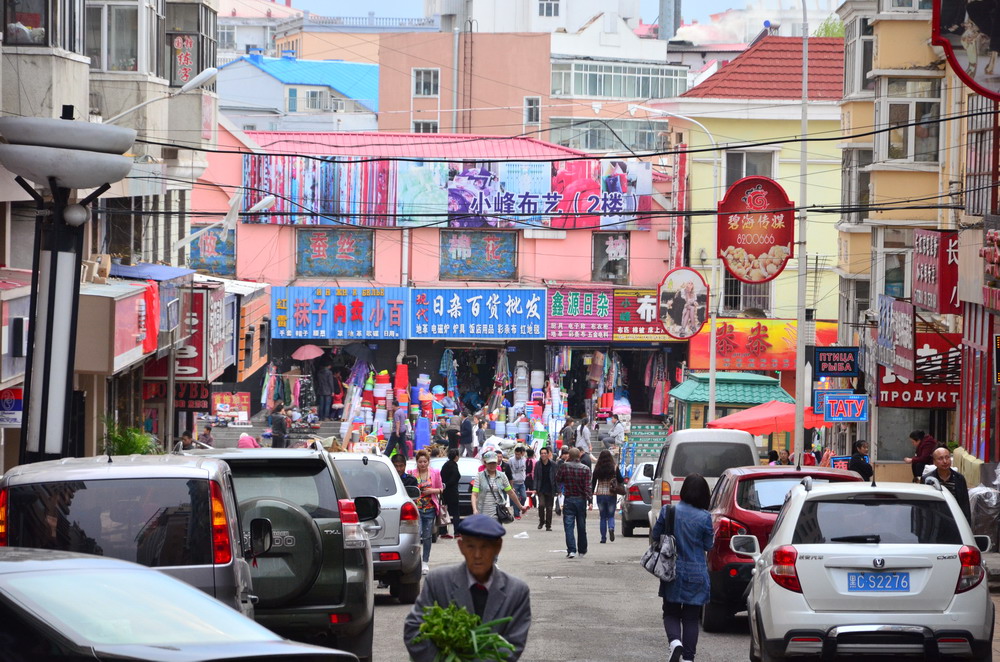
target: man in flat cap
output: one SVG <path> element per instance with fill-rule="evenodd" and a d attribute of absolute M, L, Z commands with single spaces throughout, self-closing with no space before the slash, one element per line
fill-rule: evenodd
<path fill-rule="evenodd" d="M 517 661 L 523 653 L 530 625 L 531 617 L 529 588 L 525 582 L 500 570 L 495 563 L 501 549 L 505 528 L 493 518 L 478 514 L 461 520 L 458 530 L 458 546 L 466 562 L 432 570 L 425 578 L 421 593 L 404 623 L 404 641 L 412 659 L 416 662 L 433 662 L 438 651 L 431 641 L 412 642 L 419 632 L 425 607 L 437 604 L 445 608 L 452 602 L 479 616 L 484 623 L 510 616 L 513 620 L 495 627 L 495 631 L 516 647 L 507 660 Z"/>

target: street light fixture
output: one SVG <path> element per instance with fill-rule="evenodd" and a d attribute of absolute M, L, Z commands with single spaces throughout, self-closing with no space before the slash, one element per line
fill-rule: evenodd
<path fill-rule="evenodd" d="M 240 206 L 242 206 L 243 195 L 242 191 L 238 191 L 229 201 L 229 207 L 225 217 L 221 220 L 202 227 L 197 231 L 172 243 L 171 250 L 175 253 L 185 246 L 193 242 L 212 229 L 220 226 L 224 228 L 224 234 L 235 230 Z M 244 214 L 256 214 L 269 209 L 276 203 L 276 196 L 268 195 L 249 208 Z"/>
<path fill-rule="evenodd" d="M 104 120 L 103 124 L 113 124 L 122 118 L 134 112 L 139 109 L 155 102 L 172 98 L 193 91 L 211 83 L 216 77 L 218 73 L 218 69 L 214 67 L 209 67 L 199 73 L 188 81 L 176 91 L 160 96 L 152 98 L 125 110 L 110 118 Z"/>

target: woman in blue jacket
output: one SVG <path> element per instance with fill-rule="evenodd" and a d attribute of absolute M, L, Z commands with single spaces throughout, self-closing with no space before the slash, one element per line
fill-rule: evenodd
<path fill-rule="evenodd" d="M 663 600 L 663 621 L 670 645 L 670 662 L 693 662 L 699 635 L 699 623 L 702 606 L 710 599 L 709 578 L 705 553 L 712 548 L 714 539 L 711 517 L 708 511 L 710 492 L 706 479 L 698 474 L 689 474 L 680 489 L 680 502 L 675 506 L 665 505 L 660 512 L 651 534 L 651 539 L 658 542 L 662 534 L 669 533 L 667 522 L 669 510 L 674 507 L 673 532 L 676 544 L 676 578 L 669 582 L 660 582 L 659 595 Z"/>

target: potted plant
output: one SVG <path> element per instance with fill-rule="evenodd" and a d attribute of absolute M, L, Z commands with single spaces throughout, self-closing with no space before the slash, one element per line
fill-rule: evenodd
<path fill-rule="evenodd" d="M 157 454 L 161 452 L 154 438 L 141 428 L 129 426 L 104 416 L 102 420 L 106 428 L 104 452 L 110 455 Z"/>

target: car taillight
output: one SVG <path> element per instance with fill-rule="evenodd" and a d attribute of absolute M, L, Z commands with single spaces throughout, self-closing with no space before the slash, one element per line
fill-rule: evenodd
<path fill-rule="evenodd" d="M 356 512 L 356 508 L 353 500 L 349 499 L 340 499 L 338 502 L 341 522 L 345 524 L 358 524 L 360 521 Z"/>
<path fill-rule="evenodd" d="M 643 500 L 638 485 L 633 485 L 628 488 L 628 502 L 640 502 Z"/>
<path fill-rule="evenodd" d="M 669 504 L 671 500 L 671 488 L 669 480 L 661 480 L 660 491 L 660 507 Z"/>
<path fill-rule="evenodd" d="M 736 535 L 743 535 L 748 533 L 747 528 L 738 521 L 724 517 L 720 517 L 718 521 L 718 527 L 716 535 L 717 538 L 730 538 Z"/>
<path fill-rule="evenodd" d="M 232 548 L 229 529 L 221 487 L 219 483 L 212 481 L 210 490 L 211 494 L 211 517 L 212 529 L 213 563 L 218 564 L 229 564 L 232 559 Z"/>
<path fill-rule="evenodd" d="M 342 624 L 350 622 L 351 618 L 350 614 L 339 614 L 335 613 L 329 615 L 329 619 L 331 624 Z"/>
<path fill-rule="evenodd" d="M 419 521 L 419 514 L 415 505 L 412 501 L 408 501 L 403 504 L 400 517 L 401 521 Z"/>
<path fill-rule="evenodd" d="M 795 548 L 791 546 L 782 546 L 774 550 L 772 557 L 772 565 L 770 571 L 771 578 L 780 586 L 788 590 L 799 593 L 802 592 L 795 565 L 797 558 L 797 552 Z"/>
<path fill-rule="evenodd" d="M 8 541 L 7 517 L 8 511 L 7 505 L 8 497 L 8 493 L 7 489 L 2 489 L 0 492 L 0 546 L 7 547 Z"/>
<path fill-rule="evenodd" d="M 982 565 L 981 554 L 978 548 L 967 546 L 963 546 L 959 552 L 959 559 L 961 563 L 960 575 L 956 586 L 955 593 L 961 593 L 967 591 L 977 586 L 983 579 L 985 575 L 985 571 Z"/>
<path fill-rule="evenodd" d="M 355 504 L 352 499 L 340 499 L 338 502 L 341 522 L 343 531 L 345 548 L 364 548 L 368 543 L 368 537 L 366 532 L 362 526 L 358 517 Z"/>

